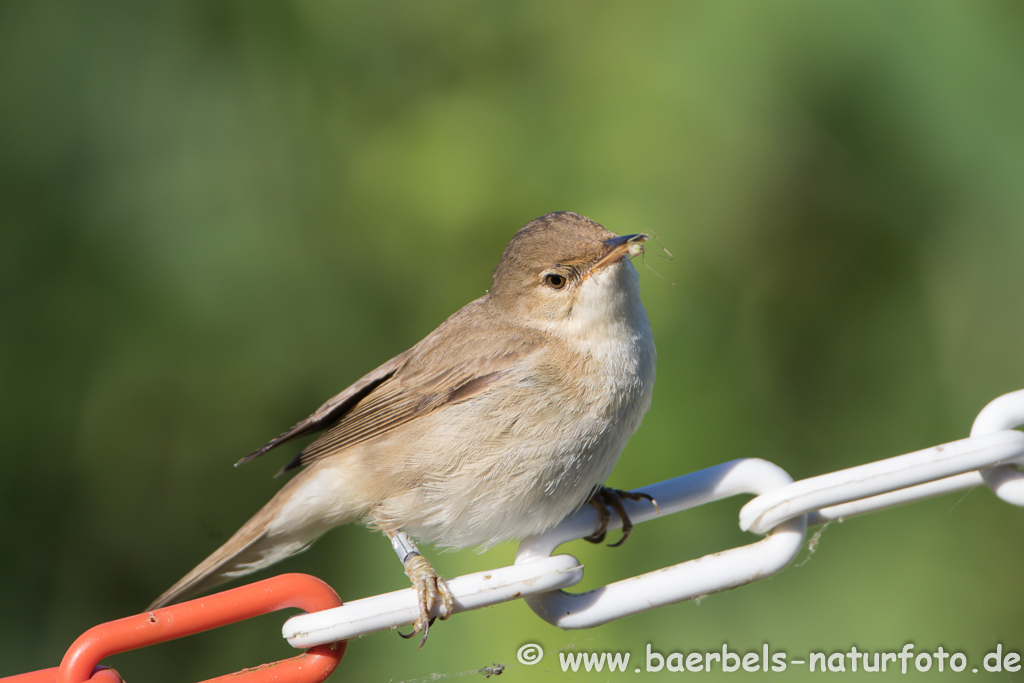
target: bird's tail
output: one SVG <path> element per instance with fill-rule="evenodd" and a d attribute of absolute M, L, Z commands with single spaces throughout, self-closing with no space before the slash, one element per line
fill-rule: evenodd
<path fill-rule="evenodd" d="M 284 486 L 279 493 L 237 531 L 229 540 L 155 600 L 147 609 L 152 610 L 181 600 L 187 596 L 207 590 L 225 581 L 254 572 L 302 551 L 328 529 L 360 517 L 357 513 L 339 506 L 338 492 L 327 477 L 318 477 L 314 467 L 301 472 Z"/>

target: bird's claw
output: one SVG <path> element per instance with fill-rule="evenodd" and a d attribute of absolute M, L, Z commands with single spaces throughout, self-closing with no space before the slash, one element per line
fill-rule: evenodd
<path fill-rule="evenodd" d="M 423 635 L 419 648 L 423 648 L 429 633 L 429 627 L 433 624 L 435 619 L 429 614 L 440 597 L 439 612 L 440 619 L 445 620 L 451 616 L 454 606 L 454 599 L 443 578 L 439 576 L 427 560 L 419 554 L 412 554 L 404 563 L 405 571 L 417 593 L 419 612 L 419 617 L 413 625 L 413 631 L 407 634 L 399 633 L 403 638 L 410 638 L 422 631 Z"/>
<path fill-rule="evenodd" d="M 615 511 L 622 521 L 622 537 L 616 543 L 607 544 L 611 547 L 616 547 L 625 542 L 632 532 L 633 525 L 622 503 L 622 498 L 636 501 L 643 500 L 649 500 L 658 511 L 657 502 L 648 493 L 627 491 L 602 486 L 592 496 L 588 502 L 597 509 L 599 517 L 599 525 L 597 530 L 591 535 L 582 539 L 594 543 L 600 543 L 605 539 L 608 526 L 611 520 L 611 510 Z"/>

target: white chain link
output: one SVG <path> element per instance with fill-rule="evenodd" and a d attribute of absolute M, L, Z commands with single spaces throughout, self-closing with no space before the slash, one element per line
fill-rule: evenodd
<path fill-rule="evenodd" d="M 638 489 L 657 500 L 657 509 L 648 501 L 623 500 L 628 516 L 637 523 L 742 493 L 760 494 L 740 510 L 740 528 L 768 536 L 752 544 L 716 553 L 629 578 L 580 594 L 561 590 L 578 583 L 583 577 L 583 566 L 571 555 L 550 556 L 560 544 L 592 534 L 599 523 L 596 511 L 588 505 L 544 535 L 526 539 L 519 545 L 514 565 L 449 579 L 447 583 L 455 599 L 455 613 L 475 609 L 522 597 L 545 620 L 564 629 L 586 628 L 657 607 L 736 587 L 774 574 L 787 565 L 801 549 L 807 527 L 982 484 L 988 485 L 1002 500 L 1024 507 L 1024 475 L 1016 467 L 1024 464 L 1024 433 L 1014 430 L 1024 424 L 1024 393 L 1023 389 L 995 399 L 980 412 L 967 439 L 795 482 L 780 467 L 760 459 L 736 460 Z M 284 624 L 284 637 L 295 647 L 306 648 L 413 623 L 418 613 L 416 594 L 412 588 L 349 602 L 338 608 L 293 617 Z M 621 527 L 621 521 L 614 515 L 608 529 Z"/>

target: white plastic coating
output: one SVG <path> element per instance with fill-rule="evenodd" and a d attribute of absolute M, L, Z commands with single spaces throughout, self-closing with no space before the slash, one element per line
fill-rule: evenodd
<path fill-rule="evenodd" d="M 658 502 L 622 500 L 634 524 L 742 493 L 760 494 L 740 510 L 740 528 L 769 536 L 761 541 L 625 579 L 579 595 L 559 590 L 580 582 L 584 570 L 572 555 L 550 556 L 561 543 L 591 535 L 598 526 L 597 511 L 588 505 L 545 534 L 523 540 L 518 549 L 514 565 L 454 578 L 446 581 L 455 599 L 455 613 L 523 597 L 535 612 L 550 623 L 566 629 L 590 627 L 642 611 L 742 585 L 778 572 L 799 553 L 808 522 L 818 524 L 986 483 L 1002 500 L 1024 506 L 1024 475 L 1015 468 L 1024 462 L 1024 433 L 1014 429 L 1024 424 L 1024 389 L 995 399 L 977 415 L 970 438 L 796 482 L 777 466 L 760 459 L 736 460 L 636 490 L 651 496 Z M 413 623 L 419 616 L 415 589 L 407 589 L 353 601 L 337 608 L 291 618 L 284 624 L 284 636 L 294 647 L 307 648 Z M 620 528 L 621 520 L 613 513 L 608 530 Z M 407 549 L 401 541 L 396 547 L 398 554 Z"/>
<path fill-rule="evenodd" d="M 823 512 L 810 521 L 824 521 L 830 518 L 861 513 L 945 492 L 948 486 L 965 487 L 981 481 L 977 474 L 943 483 L 928 483 L 1024 458 L 1024 432 L 1001 431 L 995 433 L 966 439 L 879 461 L 799 481 L 756 498 L 745 505 L 740 513 L 740 528 L 763 534 L 785 520 L 816 510 Z M 838 514 L 828 512 L 828 507 L 849 504 Z"/>
<path fill-rule="evenodd" d="M 979 471 L 972 471 L 919 485 L 823 508 L 808 514 L 808 525 L 813 526 L 907 503 L 975 487 L 985 483 Z"/>
<path fill-rule="evenodd" d="M 418 617 L 417 593 L 412 587 L 402 590 L 352 601 L 331 609 L 292 617 L 283 625 L 283 636 L 293 647 L 302 648 L 344 640 L 374 632 L 414 623 Z M 454 613 L 481 608 L 536 593 L 549 591 L 576 584 L 582 579 L 583 570 L 577 559 L 569 555 L 560 555 L 525 564 L 519 564 L 457 577 L 446 581 L 455 601 Z"/>
<path fill-rule="evenodd" d="M 997 432 L 1001 430 L 1010 430 L 1024 425 L 1024 389 L 1001 396 L 989 403 L 977 416 L 971 431 L 972 436 Z M 1005 465 L 981 472 L 984 481 L 998 497 L 1005 501 L 1018 506 L 1024 506 L 1024 474 L 1012 466 Z"/>
<path fill-rule="evenodd" d="M 691 560 L 578 594 L 558 591 L 527 597 L 526 602 L 541 618 L 563 629 L 589 628 L 629 615 L 738 586 L 769 576 L 786 566 L 798 553 L 804 538 L 807 523 L 802 517 L 780 526 L 768 537 L 756 543 Z M 733 461 L 636 490 L 651 495 L 657 502 L 657 509 L 648 501 L 623 501 L 629 516 L 636 523 L 742 493 L 761 493 L 788 484 L 793 480 L 780 467 L 759 458 Z M 524 540 L 517 553 L 516 562 L 532 563 L 552 552 L 561 543 L 592 534 L 597 525 L 597 512 L 589 505 L 545 534 Z M 621 527 L 621 520 L 614 514 L 608 529 Z"/>

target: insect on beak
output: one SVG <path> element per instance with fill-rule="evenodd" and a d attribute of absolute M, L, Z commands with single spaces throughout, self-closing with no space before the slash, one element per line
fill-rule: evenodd
<path fill-rule="evenodd" d="M 635 256 L 644 252 L 644 243 L 650 238 L 645 234 L 634 234 L 614 237 L 604 242 L 609 251 L 591 268 L 591 272 L 595 272 L 622 259 L 627 256 Z"/>

